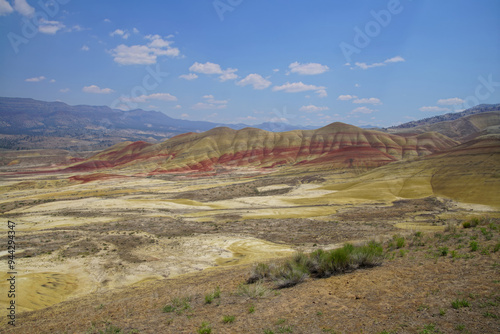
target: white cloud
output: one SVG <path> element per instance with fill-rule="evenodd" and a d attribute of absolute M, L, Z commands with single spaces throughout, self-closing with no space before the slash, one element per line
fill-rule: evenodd
<path fill-rule="evenodd" d="M 51 35 L 55 34 L 60 30 L 66 27 L 65 26 L 65 25 L 58 21 L 48 21 L 44 19 L 41 19 L 38 28 L 39 32 L 46 34 L 51 34 Z"/>
<path fill-rule="evenodd" d="M 359 107 L 351 111 L 351 114 L 361 113 L 365 114 L 369 114 L 375 112 L 376 110 L 371 109 L 364 106 L 363 107 Z"/>
<path fill-rule="evenodd" d="M 236 83 L 239 87 L 240 86 L 252 85 L 254 89 L 259 90 L 265 89 L 265 88 L 269 87 L 272 83 L 261 76 L 261 75 L 253 73 L 254 74 L 249 74 L 248 76 L 241 80 Z"/>
<path fill-rule="evenodd" d="M 404 58 L 400 56 L 396 56 L 385 60 L 382 62 L 380 62 L 369 64 L 362 62 L 357 62 L 356 61 L 355 66 L 364 70 L 371 68 L 378 67 L 386 66 L 387 64 L 400 62 L 404 62 L 405 60 Z"/>
<path fill-rule="evenodd" d="M 184 113 L 179 116 L 182 118 L 188 118 L 191 116 L 189 114 L 185 113 Z"/>
<path fill-rule="evenodd" d="M 111 20 L 107 18 L 103 20 L 105 21 L 103 22 L 110 23 L 111 23 Z"/>
<path fill-rule="evenodd" d="M 48 82 L 53 83 L 57 82 L 56 81 L 55 79 L 52 79 Z"/>
<path fill-rule="evenodd" d="M 353 103 L 360 104 L 382 104 L 382 102 L 377 98 L 359 98 L 354 100 L 353 99 Z"/>
<path fill-rule="evenodd" d="M 83 51 L 89 51 L 90 49 L 87 45 L 83 45 L 81 49 Z"/>
<path fill-rule="evenodd" d="M 86 29 L 79 25 L 74 25 L 72 28 L 68 29 L 68 32 L 76 31 L 78 32 L 83 31 Z"/>
<path fill-rule="evenodd" d="M 122 65 L 148 65 L 155 64 L 158 57 L 163 56 L 175 57 L 180 55 L 180 52 L 178 48 L 171 47 L 172 41 L 164 40 L 158 35 L 147 35 L 145 38 L 151 41 L 146 45 L 136 45 L 128 46 L 123 44 L 119 45 L 110 52 L 114 58 L 114 61 Z"/>
<path fill-rule="evenodd" d="M 4 16 L 9 14 L 12 13 L 14 9 L 11 6 L 8 1 L 4 0 L 0 0 L 0 16 Z"/>
<path fill-rule="evenodd" d="M 306 106 L 302 106 L 299 110 L 299 111 L 304 112 L 310 113 L 315 112 L 329 110 L 329 108 L 325 106 L 320 107 L 313 105 L 310 105 Z"/>
<path fill-rule="evenodd" d="M 131 35 L 130 34 L 128 31 L 119 29 L 117 29 L 111 33 L 110 34 L 111 37 L 118 36 L 122 37 L 124 39 L 129 39 L 127 38 Z"/>
<path fill-rule="evenodd" d="M 249 115 L 250 116 L 242 117 L 237 118 L 242 121 L 250 121 L 257 120 L 257 118 Z"/>
<path fill-rule="evenodd" d="M 179 105 L 174 106 L 174 109 L 182 109 L 182 106 L 178 104 Z"/>
<path fill-rule="evenodd" d="M 450 109 L 449 108 L 433 106 L 425 106 L 418 109 L 423 112 L 435 112 L 450 111 Z"/>
<path fill-rule="evenodd" d="M 138 29 L 134 27 L 132 31 L 133 31 L 134 34 L 139 34 L 139 30 Z"/>
<path fill-rule="evenodd" d="M 209 109 L 207 110 L 214 109 L 225 109 L 227 106 L 228 101 L 226 100 L 215 100 L 214 96 L 212 95 L 206 95 L 202 97 L 207 101 L 203 102 L 200 102 L 192 106 L 192 109 L 199 109 L 197 110 L 204 109 Z"/>
<path fill-rule="evenodd" d="M 278 69 L 273 69 L 273 73 L 274 71 L 275 73 L 281 71 Z"/>
<path fill-rule="evenodd" d="M 28 78 L 24 80 L 27 82 L 39 82 L 44 80 L 47 78 L 44 76 L 40 76 L 38 77 Z"/>
<path fill-rule="evenodd" d="M 316 91 L 319 97 L 323 97 L 327 96 L 326 89 L 327 88 L 322 86 L 308 85 L 301 82 L 296 82 L 292 83 L 288 82 L 280 86 L 274 86 L 272 90 L 275 91 L 283 91 L 289 93 L 295 93 L 307 91 Z"/>
<path fill-rule="evenodd" d="M 122 97 L 121 100 L 125 102 L 146 102 L 150 100 L 157 100 L 170 102 L 171 101 L 177 101 L 177 97 L 174 96 L 168 93 L 156 93 L 148 95 L 143 95 L 136 97 L 131 98 L 127 97 Z"/>
<path fill-rule="evenodd" d="M 329 70 L 329 67 L 325 65 L 322 65 L 318 63 L 313 63 L 301 64 L 297 62 L 295 62 L 291 64 L 290 63 L 289 67 L 292 73 L 296 73 L 304 75 L 314 75 L 321 74 Z"/>
<path fill-rule="evenodd" d="M 188 69 L 192 72 L 200 73 L 205 74 L 222 74 L 223 72 L 219 64 L 208 62 L 204 64 L 203 64 L 196 62 Z"/>
<path fill-rule="evenodd" d="M 66 88 L 58 90 L 62 93 L 65 93 L 70 91 L 70 89 L 69 88 Z"/>
<path fill-rule="evenodd" d="M 194 73 L 190 73 L 188 74 L 184 74 L 179 76 L 179 78 L 181 78 L 187 80 L 193 80 L 199 78 L 197 77 L 199 76 Z"/>
<path fill-rule="evenodd" d="M 218 74 L 220 81 L 225 82 L 223 81 L 233 80 L 239 77 L 235 73 L 237 69 L 230 68 L 223 70 L 220 65 L 215 63 L 207 62 L 203 64 L 196 62 L 188 69 L 193 72 L 210 75 L 214 74 Z"/>
<path fill-rule="evenodd" d="M 229 80 L 233 80 L 239 78 L 237 77 L 239 76 L 234 73 L 239 70 L 236 69 L 228 68 L 228 69 L 223 71 L 223 74 L 219 76 L 220 81 L 223 82 Z"/>
<path fill-rule="evenodd" d="M 87 86 L 83 87 L 82 91 L 87 93 L 102 94 L 109 94 L 115 91 L 109 88 L 101 88 L 95 85 L 90 85 L 92 86 Z"/>
<path fill-rule="evenodd" d="M 437 101 L 437 104 L 442 105 L 457 105 L 462 104 L 466 101 L 465 100 L 458 98 L 450 98 L 446 99 L 441 99 Z"/>
<path fill-rule="evenodd" d="M 385 60 L 384 63 L 392 63 L 401 62 L 405 62 L 405 59 L 403 57 L 399 56 L 394 56 L 396 57 L 390 58 Z"/>
<path fill-rule="evenodd" d="M 337 100 L 346 101 L 351 100 L 357 98 L 357 96 L 353 95 L 340 95 L 337 99 Z"/>
<path fill-rule="evenodd" d="M 21 15 L 30 17 L 31 16 L 35 13 L 35 9 L 29 5 L 26 1 L 27 0 L 14 0 L 14 9 L 21 14 Z"/>
<path fill-rule="evenodd" d="M 324 73 L 329 70 L 328 66 L 315 63 L 300 64 L 299 62 L 294 62 L 296 63 L 291 63 L 288 67 L 292 73 L 296 73 L 306 75 L 313 75 L 320 74 Z"/>

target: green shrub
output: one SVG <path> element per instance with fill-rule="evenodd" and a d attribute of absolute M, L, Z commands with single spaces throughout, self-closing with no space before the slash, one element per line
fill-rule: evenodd
<path fill-rule="evenodd" d="M 228 316 L 223 316 L 223 323 L 233 323 L 235 319 L 235 316 L 231 316 L 227 315 Z"/>
<path fill-rule="evenodd" d="M 469 302 L 465 299 L 457 299 L 453 301 L 452 304 L 451 304 L 454 309 L 459 309 L 465 307 L 469 307 Z"/>
<path fill-rule="evenodd" d="M 477 242 L 475 241 L 471 241 L 469 245 L 471 251 L 473 252 L 478 250 L 479 246 Z"/>
<path fill-rule="evenodd" d="M 398 249 L 403 248 L 405 245 L 405 238 L 402 236 L 397 236 L 395 237 L 396 247 Z"/>
<path fill-rule="evenodd" d="M 215 290 L 213 292 L 206 295 L 205 296 L 205 304 L 209 304 L 213 302 L 214 299 L 219 298 L 220 298 L 220 289 L 218 285 Z"/>
<path fill-rule="evenodd" d="M 210 334 L 212 331 L 211 325 L 207 322 L 202 322 L 201 326 L 200 327 L 197 332 L 200 334 Z"/>
<path fill-rule="evenodd" d="M 449 250 L 448 247 L 440 247 L 439 250 L 439 254 L 442 256 L 447 256 Z"/>

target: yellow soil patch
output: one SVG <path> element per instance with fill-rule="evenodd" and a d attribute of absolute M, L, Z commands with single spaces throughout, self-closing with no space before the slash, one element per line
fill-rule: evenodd
<path fill-rule="evenodd" d="M 17 311 L 28 311 L 42 308 L 59 303 L 65 300 L 77 289 L 78 283 L 76 276 L 70 274 L 66 274 L 54 272 L 40 272 L 35 273 L 16 275 L 16 291 L 15 302 Z M 10 275 L 2 274 L 0 284 L 0 290 L 5 292 L 0 295 L 0 308 L 5 309 L 10 301 L 6 293 L 9 289 L 10 284 L 7 280 Z"/>

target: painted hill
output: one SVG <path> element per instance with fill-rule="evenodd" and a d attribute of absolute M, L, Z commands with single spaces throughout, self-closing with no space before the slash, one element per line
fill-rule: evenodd
<path fill-rule="evenodd" d="M 334 199 L 338 197 L 378 201 L 383 200 L 392 201 L 404 198 L 421 198 L 429 196 L 436 196 L 450 198 L 460 202 L 481 204 L 500 207 L 500 140 L 500 135 L 488 135 L 465 143 L 447 150 L 409 161 L 393 163 L 370 171 L 352 182 L 327 186 L 326 189 L 339 191 L 329 196 Z M 318 199 L 311 199 L 317 203 Z"/>
<path fill-rule="evenodd" d="M 432 132 L 410 136 L 401 136 L 363 129 L 350 125 L 336 122 L 316 130 L 298 130 L 275 133 L 253 128 L 235 130 L 225 127 L 214 128 L 203 133 L 188 133 L 176 136 L 158 144 L 151 144 L 144 142 L 123 142 L 103 151 L 83 162 L 71 165 L 68 170 L 83 171 L 115 167 L 140 167 L 148 173 L 188 172 L 193 171 L 209 171 L 218 166 L 234 167 L 239 166 L 249 166 L 263 168 L 285 165 L 308 164 L 326 164 L 332 167 L 351 167 L 355 166 L 376 167 L 394 161 L 422 156 L 449 149 L 459 143 L 439 133 Z"/>

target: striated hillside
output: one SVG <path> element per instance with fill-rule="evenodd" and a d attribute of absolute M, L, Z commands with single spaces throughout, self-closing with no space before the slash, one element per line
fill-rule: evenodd
<path fill-rule="evenodd" d="M 236 130 L 224 127 L 217 128 L 201 133 L 188 133 L 171 138 L 161 143 L 151 144 L 144 142 L 126 142 L 118 144 L 98 154 L 83 162 L 69 166 L 70 170 L 89 170 L 121 166 L 125 167 L 140 164 L 149 172 L 168 172 L 211 171 L 217 166 L 236 166 L 271 167 L 282 165 L 326 163 L 333 167 L 351 167 L 355 166 L 376 167 L 394 161 L 426 155 L 456 146 L 458 142 L 438 133 L 433 132 L 410 136 L 401 136 L 370 130 L 366 130 L 346 124 L 337 122 L 316 130 L 297 130 L 275 133 L 253 128 L 247 128 Z"/>

